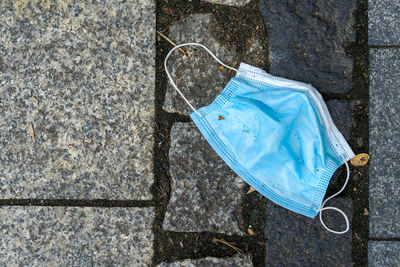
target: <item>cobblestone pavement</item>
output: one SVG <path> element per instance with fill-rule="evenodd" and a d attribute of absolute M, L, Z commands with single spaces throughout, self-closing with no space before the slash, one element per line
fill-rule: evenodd
<path fill-rule="evenodd" d="M 399 264 L 400 225 L 398 168 L 399 82 L 400 51 L 399 42 L 400 1 L 353 0 L 349 1 L 312 0 L 290 1 L 244 0 L 138 1 L 5 0 L 0 2 L 0 211 L 0 265 L 65 266 L 290 266 L 395 266 Z M 352 167 L 351 181 L 344 192 L 331 202 L 350 215 L 352 229 L 344 235 L 334 235 L 324 230 L 319 222 L 281 208 L 250 189 L 213 151 L 189 118 L 190 110 L 168 83 L 163 67 L 164 56 L 173 47 L 161 34 L 177 43 L 200 42 L 207 46 L 229 65 L 236 66 L 243 62 L 259 67 L 273 74 L 314 84 L 325 99 L 334 121 L 356 153 L 371 152 L 371 166 Z M 210 104 L 234 74 L 218 65 L 201 48 L 184 47 L 186 55 L 176 51 L 167 63 L 177 84 L 196 108 Z M 327 195 L 335 193 L 344 183 L 346 169 L 341 166 L 331 179 Z M 327 212 L 323 215 L 329 226 L 340 228 L 344 222 L 336 214 Z"/>

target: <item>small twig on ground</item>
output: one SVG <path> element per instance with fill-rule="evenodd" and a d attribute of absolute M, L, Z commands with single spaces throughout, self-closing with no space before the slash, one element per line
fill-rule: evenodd
<path fill-rule="evenodd" d="M 173 20 L 160 32 L 162 33 L 166 32 L 166 31 L 176 20 L 177 19 Z"/>
<path fill-rule="evenodd" d="M 213 240 L 217 241 L 226 245 L 230 247 L 240 254 L 244 251 L 239 248 L 224 240 L 223 239 L 213 238 Z"/>
<path fill-rule="evenodd" d="M 170 39 L 165 35 L 159 31 L 157 31 L 157 35 L 158 34 L 171 44 L 175 47 L 178 45 Z M 188 55 L 182 48 L 178 48 L 178 50 L 186 56 Z"/>
<path fill-rule="evenodd" d="M 34 127 L 32 122 L 30 122 L 28 126 L 28 130 L 30 133 L 32 137 L 33 141 L 35 141 L 35 136 Z"/>

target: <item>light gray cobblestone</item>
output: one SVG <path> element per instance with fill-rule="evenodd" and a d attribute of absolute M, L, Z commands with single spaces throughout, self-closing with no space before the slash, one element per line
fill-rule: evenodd
<path fill-rule="evenodd" d="M 170 200 L 168 204 L 164 222 L 163 229 L 168 230 L 182 232 L 186 231 L 191 232 L 199 232 L 206 231 L 230 234 L 243 234 L 239 227 L 239 207 L 242 200 L 243 194 L 242 190 L 245 184 L 220 158 L 207 142 L 193 123 L 176 123 L 171 130 L 171 147 L 169 152 L 170 162 L 170 173 L 172 180 L 172 192 Z"/>

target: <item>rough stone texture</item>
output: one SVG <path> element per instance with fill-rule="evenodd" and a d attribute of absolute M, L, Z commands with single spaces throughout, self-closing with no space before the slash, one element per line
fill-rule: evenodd
<path fill-rule="evenodd" d="M 332 119 L 339 130 L 343 135 L 347 141 L 351 138 L 351 129 L 354 125 L 354 120 L 352 114 L 352 103 L 349 101 L 331 100 L 326 102 L 329 111 L 331 115 Z"/>
<path fill-rule="evenodd" d="M 228 234 L 243 234 L 238 227 L 239 206 L 242 200 L 243 193 L 242 190 L 245 184 L 222 160 L 210 146 L 193 123 L 176 123 L 171 130 L 171 147 L 169 152 L 170 162 L 170 172 L 172 180 L 172 194 L 167 209 L 163 226 L 164 230 L 195 232 L 207 231 L 227 233 Z"/>
<path fill-rule="evenodd" d="M 249 3 L 252 0 L 205 0 L 203 1 L 209 2 L 214 4 L 218 4 L 232 6 L 243 6 Z"/>
<path fill-rule="evenodd" d="M 266 266 L 297 266 L 351 266 L 351 247 L 352 237 L 351 230 L 344 235 L 337 235 L 329 232 L 321 225 L 318 215 L 315 219 L 311 219 L 299 214 L 292 212 L 269 201 L 267 208 L 267 218 L 265 236 L 268 240 L 266 244 Z M 324 221 L 328 227 L 339 230 L 344 229 L 345 225 L 344 219 L 336 212 L 327 211 L 323 213 Z M 327 206 L 337 207 L 343 210 L 348 216 L 351 221 L 352 214 L 351 200 L 338 198 L 328 201 Z"/>
<path fill-rule="evenodd" d="M 168 62 L 168 67 L 175 82 L 185 96 L 196 109 L 206 105 L 210 104 L 222 90 L 232 76 L 228 70 L 229 69 L 221 70 L 219 65 L 203 48 L 195 48 L 191 47 L 183 47 L 191 56 L 184 57 L 178 50 L 171 56 Z M 213 31 L 213 27 L 218 27 L 216 22 L 211 14 L 195 14 L 188 17 L 171 25 L 169 29 L 169 37 L 178 43 L 193 42 L 201 43 L 207 47 L 225 64 L 232 65 L 234 61 L 235 48 L 231 49 L 227 48 L 217 41 Z M 193 112 L 189 107 L 172 87 L 169 82 L 164 107 L 167 112 L 176 112 L 184 114 L 189 114 Z"/>
<path fill-rule="evenodd" d="M 384 266 L 389 267 L 395 267 L 400 265 L 400 242 L 388 241 L 370 241 L 368 244 L 368 267 L 380 267 Z"/>
<path fill-rule="evenodd" d="M 170 58 L 168 62 L 168 67 L 175 82 L 179 88 L 195 108 L 199 108 L 210 104 L 220 93 L 235 73 L 227 69 L 221 70 L 219 65 L 203 48 L 183 47 L 191 55 L 185 57 L 179 52 L 175 52 Z M 208 47 L 220 60 L 226 64 L 234 67 L 238 67 L 239 62 L 239 57 L 234 46 L 228 48 L 219 42 L 215 34 L 216 30 L 222 32 L 219 25 L 211 14 L 195 14 L 175 23 L 170 26 L 168 36 L 178 43 L 193 42 L 201 43 Z M 266 52 L 260 41 L 253 37 L 247 40 L 246 51 L 244 51 L 244 62 L 258 66 L 265 60 Z M 168 84 L 164 108 L 168 112 L 175 112 L 188 115 L 193 112 L 172 87 L 168 82 Z"/>
<path fill-rule="evenodd" d="M 369 28 L 368 37 L 368 41 L 370 45 L 400 45 L 400 0 L 369 0 L 368 10 Z"/>
<path fill-rule="evenodd" d="M 400 146 L 400 102 L 399 98 L 400 92 L 400 71 L 395 71 L 400 69 L 400 49 L 370 49 L 370 108 L 370 152 L 371 156 L 369 181 L 370 207 L 370 237 L 378 237 L 383 238 L 396 237 L 400 237 Z"/>
<path fill-rule="evenodd" d="M 152 182 L 152 162 L 154 102 L 154 64 L 155 4 L 153 0 L 103 1 L 4 1 L 0 2 L 0 129 L 0 192 L 2 198 L 76 198 L 149 199 L 151 195 L 149 189 Z M 32 121 L 37 140 L 32 139 L 27 127 Z"/>
<path fill-rule="evenodd" d="M 355 42 L 354 19 L 353 15 L 356 5 L 356 0 L 340 0 L 336 1 L 326 0 L 303 0 L 299 1 L 261 0 L 261 7 L 268 33 L 270 60 L 270 72 L 275 75 L 309 83 L 322 92 L 346 92 L 351 89 L 351 82 L 353 63 L 352 59 L 346 55 L 345 46 L 351 42 Z"/>
<path fill-rule="evenodd" d="M 225 258 L 218 258 L 208 257 L 206 258 L 193 260 L 189 259 L 182 261 L 175 262 L 169 263 L 163 263 L 158 265 L 157 267 L 206 267 L 204 266 L 211 267 L 249 267 L 253 266 L 252 264 L 251 257 L 247 255 L 237 255 L 237 256 Z"/>
<path fill-rule="evenodd" d="M 243 62 L 257 67 L 262 68 L 268 60 L 268 53 L 266 49 L 261 42 L 257 38 L 253 37 L 247 40 L 245 44 L 245 49 L 243 57 L 242 55 L 243 61 Z"/>
<path fill-rule="evenodd" d="M 145 208 L 99 208 L 61 207 L 0 207 L 0 229 L 1 233 L 0 252 L 0 265 L 5 266 L 113 266 L 147 266 L 151 263 L 153 251 L 152 247 L 153 235 L 151 230 L 153 217 L 153 209 Z"/>

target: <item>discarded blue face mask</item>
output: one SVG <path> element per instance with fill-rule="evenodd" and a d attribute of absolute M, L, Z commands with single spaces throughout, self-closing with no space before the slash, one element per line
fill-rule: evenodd
<path fill-rule="evenodd" d="M 173 48 L 165 58 L 164 66 L 168 77 L 176 90 L 194 111 L 190 116 L 210 145 L 229 166 L 235 172 L 258 192 L 277 204 L 297 213 L 313 218 L 319 213 L 322 225 L 329 231 L 339 234 L 346 233 L 349 229 L 349 222 L 345 212 L 335 207 L 324 207 L 326 202 L 343 191 L 349 179 L 350 173 L 347 161 L 354 157 L 354 153 L 333 122 L 321 95 L 311 85 L 273 76 L 258 68 L 242 63 L 238 70 L 224 64 L 205 46 L 197 43 L 186 43 Z M 237 72 L 217 98 L 209 105 L 196 110 L 185 97 L 175 84 L 167 68 L 167 61 L 172 52 L 178 48 L 186 45 L 199 46 L 205 49 L 214 59 L 227 68 Z M 323 201 L 330 180 L 334 171 L 344 163 L 347 169 L 346 182 L 340 191 Z M 322 211 L 330 209 L 338 211 L 345 217 L 346 229 L 342 231 L 335 231 L 327 227 L 322 220 Z"/>

